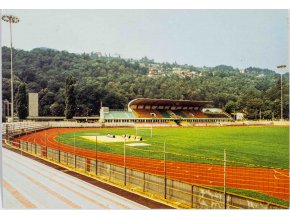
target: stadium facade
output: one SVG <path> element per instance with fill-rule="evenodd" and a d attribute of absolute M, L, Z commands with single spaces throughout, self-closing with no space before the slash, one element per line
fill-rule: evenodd
<path fill-rule="evenodd" d="M 129 102 L 127 110 L 112 110 L 108 107 L 101 107 L 100 112 L 100 122 L 105 123 L 117 123 L 152 124 L 164 126 L 191 126 L 197 123 L 204 122 L 202 123 L 223 122 L 229 122 L 233 120 L 231 116 L 223 111 L 222 109 L 216 108 L 206 108 L 205 105 L 212 103 L 211 101 L 196 101 L 182 100 L 160 99 L 139 98 L 133 100 Z"/>

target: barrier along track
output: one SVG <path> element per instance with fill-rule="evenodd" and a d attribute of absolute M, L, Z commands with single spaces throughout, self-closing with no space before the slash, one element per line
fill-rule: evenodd
<path fill-rule="evenodd" d="M 55 138 L 58 134 L 66 132 L 84 130 L 81 128 L 73 128 L 49 129 L 46 127 L 13 132 L 8 130 L 6 138 L 13 147 L 67 167 L 90 176 L 105 180 L 139 193 L 147 195 L 153 198 L 168 202 L 182 208 L 288 208 L 284 206 L 237 195 L 227 191 L 228 188 L 239 188 L 253 190 L 277 197 L 289 201 L 289 183 L 288 170 L 262 168 L 257 167 L 253 168 L 237 166 L 225 166 L 224 163 L 216 164 L 201 164 L 189 162 L 180 162 L 147 158 L 122 155 L 84 149 L 79 148 L 57 142 Z M 174 154 L 164 152 L 167 157 Z M 224 190 L 219 190 L 211 187 L 220 187 Z"/>

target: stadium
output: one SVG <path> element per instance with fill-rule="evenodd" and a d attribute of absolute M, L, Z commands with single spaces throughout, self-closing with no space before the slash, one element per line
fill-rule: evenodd
<path fill-rule="evenodd" d="M 222 12 L 216 11 L 148 11 L 92 11 L 76 10 L 72 12 L 62 10 L 34 12 L 27 10 L 9 10 L 2 17 L 4 32 L 10 33 L 10 37 L 3 37 L 2 58 L 2 119 L 1 174 L 3 169 L 0 194 L 4 209 L 257 209 L 289 209 L 289 70 L 287 66 L 287 17 L 285 11 Z M 12 32 L 16 37 L 17 48 L 13 47 Z"/>
<path fill-rule="evenodd" d="M 204 108 L 205 105 L 211 103 L 210 101 L 191 101 L 181 100 L 159 99 L 154 99 L 138 98 L 140 99 L 135 99 L 129 102 L 128 107 L 128 111 L 120 111 L 122 110 L 114 111 L 110 111 L 108 107 L 102 107 L 100 113 L 100 121 L 107 123 L 125 123 L 144 124 L 148 123 L 157 126 L 191 126 L 195 124 L 193 123 L 198 123 L 202 122 L 206 123 L 217 122 L 228 122 L 232 120 L 231 116 L 227 114 L 220 109 L 208 109 Z"/>
<path fill-rule="evenodd" d="M 186 126 L 194 126 L 201 123 L 210 123 L 212 124 L 220 122 L 229 122 L 233 121 L 232 116 L 228 114 L 220 108 L 205 108 L 206 105 L 212 103 L 211 101 L 196 101 L 182 100 L 158 99 L 138 98 L 129 102 L 126 110 L 122 109 L 111 109 L 108 107 L 103 107 L 101 104 L 99 116 L 78 117 L 76 116 L 70 121 L 97 123 L 102 123 L 106 126 L 114 125 L 123 126 L 141 125 L 142 126 L 165 126 L 169 127 Z M 66 120 L 65 117 L 46 117 L 33 114 L 27 117 L 28 120 L 35 121 L 62 121 Z M 31 105 L 38 107 L 38 104 L 31 102 Z M 36 95 L 38 93 L 30 93 Z"/>
<path fill-rule="evenodd" d="M 28 121 L 11 124 L 7 123 L 3 125 L 3 131 L 6 147 L 20 151 L 52 162 L 78 173 L 114 184 L 125 189 L 162 202 L 176 208 L 287 208 L 289 201 L 289 175 L 287 151 L 287 140 L 283 136 L 288 134 L 288 127 L 272 122 L 235 122 L 230 115 L 217 108 L 205 108 L 211 101 L 195 101 L 139 98 L 128 102 L 128 110 L 111 110 L 107 107 L 101 107 L 100 117 L 92 119 L 88 122 L 76 117 L 70 121 L 58 121 L 54 118 L 44 117 L 28 117 Z M 275 136 L 275 145 L 281 149 L 281 153 L 275 153 L 275 149 L 272 145 Z"/>

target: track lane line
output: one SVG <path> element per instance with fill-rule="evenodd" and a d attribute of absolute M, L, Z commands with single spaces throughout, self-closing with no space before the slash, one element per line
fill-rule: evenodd
<path fill-rule="evenodd" d="M 108 201 L 120 206 L 127 209 L 130 209 L 130 207 L 121 203 L 111 199 L 93 190 L 91 190 L 93 189 L 97 189 L 102 192 L 104 192 L 107 194 L 113 194 L 113 193 L 98 187 L 92 186 L 84 181 L 80 180 L 80 182 L 84 182 L 91 187 L 92 189 L 90 189 L 76 182 L 75 183 L 74 177 L 71 178 L 63 176 L 64 175 L 59 174 L 60 171 L 56 171 L 59 173 L 54 173 L 51 171 L 45 171 L 50 174 L 54 177 L 57 177 L 61 179 L 65 180 L 70 183 L 74 184 L 82 189 L 95 194 L 103 198 Z M 19 162 L 10 156 L 9 157 L 5 154 L 4 153 L 5 158 L 10 159 L 20 164 L 20 162 Z M 30 164 L 33 165 L 44 170 L 46 170 L 45 168 L 36 164 L 32 163 Z M 26 164 L 21 163 L 22 165 L 28 167 L 28 168 L 30 167 Z M 128 202 L 130 203 L 137 204 L 134 202 L 130 202 L 132 201 Z M 38 171 L 39 174 L 41 174 L 41 172 L 37 170 L 34 171 Z M 64 174 L 67 176 L 70 176 L 66 174 Z M 122 197 L 120 196 L 116 195 L 119 197 Z"/>
<path fill-rule="evenodd" d="M 281 175 L 289 178 L 290 176 L 288 175 L 286 175 L 282 173 L 277 171 L 278 170 L 273 170 L 274 172 L 280 174 Z"/>
<path fill-rule="evenodd" d="M 39 182 L 34 179 L 31 177 L 20 171 L 14 167 L 9 164 L 5 163 L 2 164 L 5 165 L 11 169 L 15 171 L 21 175 L 26 178 L 39 187 L 43 189 L 49 193 L 53 196 L 54 196 L 65 203 L 71 207 L 76 209 L 80 209 L 81 207 L 68 199 L 56 192 Z"/>
<path fill-rule="evenodd" d="M 7 191 L 11 193 L 11 195 L 15 197 L 15 199 L 19 201 L 25 208 L 32 209 L 37 208 L 35 204 L 34 204 L 30 201 L 18 191 L 17 190 L 17 189 L 10 184 L 4 179 L 3 180 L 3 186 Z"/>
<path fill-rule="evenodd" d="M 14 161 L 20 164 L 21 164 L 32 171 L 42 176 L 52 182 L 70 191 L 87 200 L 101 207 L 106 209 L 110 209 L 109 207 L 103 204 L 98 201 L 87 196 L 71 188 L 64 184 L 59 182 L 44 174 L 36 170 L 25 164 L 18 162 L 20 161 L 12 160 Z M 7 158 L 11 159 L 12 158 L 6 157 Z"/>

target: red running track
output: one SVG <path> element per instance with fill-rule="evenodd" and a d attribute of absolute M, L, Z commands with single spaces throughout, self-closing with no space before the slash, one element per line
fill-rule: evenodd
<path fill-rule="evenodd" d="M 241 167 L 227 166 L 227 171 L 226 188 L 232 188 L 249 189 L 289 201 L 289 170 L 262 168 L 253 168 Z M 204 164 L 184 162 L 166 161 L 166 176 L 169 178 L 194 184 L 217 186 L 223 187 L 224 183 L 224 170 L 223 166 L 218 165 Z M 18 139 L 55 149 L 59 149 L 64 152 L 74 153 L 74 147 L 70 145 L 64 144 L 56 141 L 55 137 L 61 133 L 77 131 L 84 131 L 84 128 L 53 128 L 46 130 L 40 131 L 36 133 L 25 135 L 18 138 Z M 159 175 L 164 176 L 164 161 L 155 159 L 130 156 L 126 156 L 126 167 Z M 98 160 L 120 165 L 124 165 L 124 155 L 107 153 L 97 151 Z M 96 151 L 79 148 L 75 148 L 76 155 L 83 156 L 88 158 L 95 159 L 96 155 Z M 93 130 L 97 130 L 93 128 L 87 128 L 85 130 Z"/>

